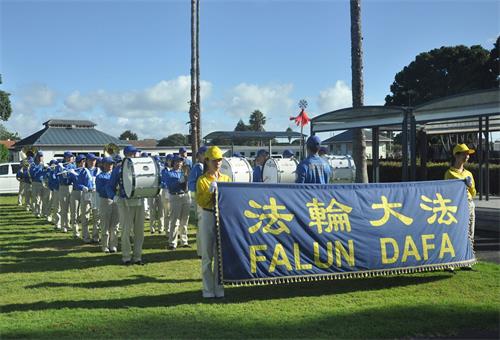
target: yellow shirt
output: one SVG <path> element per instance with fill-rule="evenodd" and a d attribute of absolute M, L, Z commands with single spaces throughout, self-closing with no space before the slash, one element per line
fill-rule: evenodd
<path fill-rule="evenodd" d="M 209 175 L 208 172 L 199 177 L 197 181 L 196 188 L 196 198 L 198 205 L 205 209 L 210 209 L 210 210 L 214 209 L 214 195 L 216 194 L 210 192 L 210 186 L 213 181 L 220 182 L 231 182 L 230 178 L 226 175 L 219 173 L 219 177 Z"/>
<path fill-rule="evenodd" d="M 466 177 L 470 177 L 471 179 L 471 186 L 467 187 L 468 193 L 468 198 L 471 199 L 476 196 L 476 192 L 474 179 L 472 173 L 464 168 L 462 172 L 460 170 L 453 167 L 450 167 L 446 172 L 444 178 L 445 180 L 450 179 L 465 179 Z"/>

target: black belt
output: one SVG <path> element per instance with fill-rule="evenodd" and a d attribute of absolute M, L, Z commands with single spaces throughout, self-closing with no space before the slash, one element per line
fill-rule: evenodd
<path fill-rule="evenodd" d="M 205 211 L 212 212 L 214 213 L 216 211 L 213 209 L 201 208 Z"/>
<path fill-rule="evenodd" d="M 180 195 L 188 193 L 186 192 L 181 192 L 175 193 L 169 192 L 170 195 Z"/>

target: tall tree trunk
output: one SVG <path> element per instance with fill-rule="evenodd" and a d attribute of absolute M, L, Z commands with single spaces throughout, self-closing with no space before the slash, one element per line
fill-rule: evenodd
<path fill-rule="evenodd" d="M 197 75 L 196 66 L 196 23 L 195 19 L 196 11 L 196 4 L 197 0 L 191 0 L 191 69 L 190 73 L 191 79 L 191 91 L 190 108 L 189 112 L 190 116 L 190 132 L 191 142 L 192 156 L 194 160 L 198 147 L 199 143 L 198 138 L 198 127 L 199 125 L 198 120 L 199 118 L 198 113 L 198 109 L 196 100 L 197 96 L 196 91 L 196 73 Z"/>
<path fill-rule="evenodd" d="M 351 57 L 352 79 L 352 96 L 353 108 L 362 107 L 364 104 L 364 90 L 363 75 L 362 52 L 361 16 L 361 0 L 351 0 L 350 3 L 351 25 Z M 353 129 L 353 157 L 356 167 L 356 182 L 361 183 L 367 183 L 368 181 L 366 149 L 366 143 L 362 129 Z"/>
<path fill-rule="evenodd" d="M 201 143 L 202 138 L 201 119 L 201 100 L 200 77 L 199 54 L 199 0 L 196 0 L 196 40 L 195 44 L 196 54 L 196 99 L 198 115 L 197 126 L 197 137 L 198 143 Z"/>

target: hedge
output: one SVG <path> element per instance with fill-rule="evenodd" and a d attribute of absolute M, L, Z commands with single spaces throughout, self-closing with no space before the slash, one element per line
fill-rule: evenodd
<path fill-rule="evenodd" d="M 380 182 L 402 182 L 402 166 L 401 162 L 380 162 Z M 443 179 L 445 173 L 449 167 L 449 163 L 444 162 L 442 163 L 427 163 L 427 178 L 425 178 L 421 167 L 417 165 L 417 180 L 434 180 Z M 489 164 L 489 177 L 490 181 L 489 190 L 489 194 L 498 195 L 500 192 L 500 165 L 496 164 Z M 479 192 L 479 167 L 477 163 L 467 163 L 465 166 L 466 169 L 472 172 L 476 184 L 476 188 Z M 372 172 L 372 164 L 368 162 L 368 171 L 369 181 L 373 183 Z M 487 173 L 483 164 L 483 174 Z"/>

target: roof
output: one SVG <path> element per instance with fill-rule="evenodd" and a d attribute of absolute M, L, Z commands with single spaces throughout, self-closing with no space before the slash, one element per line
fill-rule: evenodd
<path fill-rule="evenodd" d="M 96 126 L 96 124 L 91 121 L 87 120 L 70 120 L 56 119 L 52 119 L 42 123 L 47 127 L 60 127 L 87 128 L 92 128 Z"/>
<path fill-rule="evenodd" d="M 95 129 L 94 127 L 74 128 L 54 127 L 51 122 L 56 122 L 59 120 L 50 120 L 44 123 L 45 127 L 31 135 L 15 143 L 14 147 L 20 147 L 30 145 L 41 147 L 42 146 L 93 146 L 103 146 L 109 143 L 113 143 L 119 146 L 129 145 L 130 143 L 117 139 L 117 138 Z M 84 125 L 90 121 L 70 121 L 78 123 L 75 125 Z M 79 122 L 85 122 L 80 124 Z"/>
<path fill-rule="evenodd" d="M 17 141 L 11 140 L 2 140 L 1 139 L 0 144 L 5 145 L 7 149 L 11 149 L 12 147 L 16 142 Z"/>
<path fill-rule="evenodd" d="M 312 132 L 322 132 L 340 130 L 345 130 L 353 128 L 384 127 L 383 130 L 390 130 L 392 126 L 400 129 L 404 116 L 405 112 L 409 108 L 386 106 L 364 106 L 356 108 L 346 108 L 333 111 L 312 118 L 311 123 Z"/>
<path fill-rule="evenodd" d="M 335 136 L 329 138 L 323 141 L 322 144 L 344 143 L 348 143 L 352 142 L 353 136 L 353 130 L 348 130 L 346 131 L 341 133 Z M 371 142 L 373 137 L 372 132 L 371 130 L 367 130 L 365 129 L 363 130 L 365 138 L 365 141 L 369 141 Z M 389 142 L 392 140 L 384 136 L 380 135 L 379 136 L 379 142 Z"/>
<path fill-rule="evenodd" d="M 306 136 L 298 132 L 290 131 L 216 131 L 206 135 L 203 139 L 216 139 L 214 138 L 229 139 L 250 138 L 256 140 L 271 140 L 275 138 L 300 138 Z"/>

